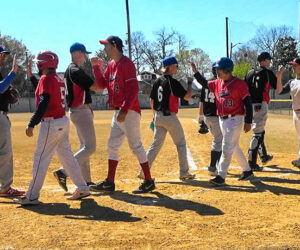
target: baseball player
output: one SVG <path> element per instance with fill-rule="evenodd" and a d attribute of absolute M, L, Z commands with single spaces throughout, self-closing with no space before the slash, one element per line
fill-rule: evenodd
<path fill-rule="evenodd" d="M 12 70 L 4 79 L 0 72 L 0 126 L 1 130 L 0 137 L 0 197 L 11 197 L 23 195 L 25 192 L 11 187 L 13 180 L 13 156 L 11 138 L 11 134 L 10 127 L 11 129 L 11 124 L 7 115 L 8 111 L 9 101 L 9 89 L 12 82 L 15 79 L 18 68 L 16 61 L 16 56 L 14 56 Z M 0 71 L 6 63 L 6 56 L 11 53 L 6 50 L 0 45 Z"/>
<path fill-rule="evenodd" d="M 250 166 L 253 171 L 261 171 L 264 167 L 260 167 L 257 163 L 257 153 L 261 158 L 261 162 L 265 164 L 270 161 L 274 157 L 272 155 L 268 155 L 264 142 L 265 128 L 267 117 L 268 108 L 268 104 L 270 101 L 269 91 L 270 87 L 276 89 L 276 77 L 272 71 L 268 69 L 270 65 L 271 59 L 270 54 L 266 52 L 262 52 L 257 58 L 258 62 L 260 63 L 260 67 L 258 71 L 253 69 L 249 71 L 245 77 L 245 80 L 247 83 L 250 95 L 252 100 L 253 112 L 253 121 L 252 128 L 254 133 L 250 143 L 250 146 L 248 152 L 248 161 Z"/>
<path fill-rule="evenodd" d="M 231 160 L 233 154 L 236 158 L 243 171 L 239 179 L 240 180 L 248 180 L 253 177 L 253 173 L 242 151 L 239 146 L 239 141 L 240 133 L 243 127 L 245 132 L 251 131 L 252 115 L 252 106 L 247 84 L 242 80 L 232 76 L 232 73 L 234 65 L 231 59 L 223 57 L 216 61 L 215 66 L 217 73 L 218 79 L 211 81 L 207 83 L 210 92 L 214 93 L 216 100 L 217 114 L 219 117 L 220 125 L 223 136 L 222 147 L 222 154 L 219 162 L 217 168 L 218 175 L 209 182 L 218 186 L 225 185 L 225 179 L 227 172 Z M 205 88 L 206 83 L 202 84 Z"/>
<path fill-rule="evenodd" d="M 154 113 L 154 140 L 147 152 L 147 156 L 150 167 L 151 167 L 165 140 L 168 131 L 177 148 L 180 170 L 179 180 L 194 179 L 196 175 L 189 173 L 189 168 L 187 158 L 186 142 L 184 132 L 180 122 L 177 117 L 179 102 L 179 98 L 183 98 L 187 101 L 191 99 L 192 91 L 192 78 L 188 77 L 188 87 L 187 92 L 182 86 L 173 76 L 177 73 L 178 65 L 176 58 L 171 56 L 164 59 L 163 64 L 162 72 L 164 75 L 158 78 L 154 84 L 150 96 L 150 101 L 151 107 Z"/>
<path fill-rule="evenodd" d="M 79 151 L 77 151 L 74 155 L 80 166 L 81 172 L 88 186 L 96 183 L 91 182 L 90 161 L 89 157 L 96 150 L 96 139 L 94 125 L 93 121 L 94 115 L 91 107 L 92 99 L 90 94 L 90 90 L 98 91 L 98 86 L 84 71 L 80 66 L 84 63 L 87 57 L 91 52 L 88 52 L 83 44 L 77 42 L 71 45 L 70 50 L 72 62 L 66 70 L 64 76 L 67 89 L 67 93 L 66 98 L 71 120 L 75 126 L 80 145 Z M 61 168 L 53 172 L 53 173 L 59 184 L 66 192 L 67 190 L 66 180 L 67 174 L 63 168 Z"/>
<path fill-rule="evenodd" d="M 297 167 L 300 168 L 300 58 L 297 58 L 292 62 L 289 63 L 292 65 L 293 72 L 296 76 L 296 78 L 289 81 L 283 86 L 282 85 L 282 73 L 284 72 L 285 68 L 282 66 L 277 74 L 277 92 L 280 94 L 290 93 L 290 94 L 292 98 L 293 120 L 294 126 L 295 126 L 298 137 L 299 147 L 298 155 L 298 159 L 292 161 L 292 164 Z"/>
<path fill-rule="evenodd" d="M 210 174 L 214 175 L 217 170 L 216 166 L 220 159 L 222 152 L 222 143 L 223 137 L 222 132 L 220 127 L 219 118 L 217 115 L 216 106 L 215 96 L 213 92 L 211 92 L 207 86 L 207 80 L 198 72 L 194 63 L 191 63 L 192 69 L 194 76 L 198 82 L 202 85 L 201 95 L 200 99 L 203 104 L 204 120 L 205 124 L 207 124 L 211 133 L 213 137 L 211 149 L 211 156 L 210 165 L 208 166 L 208 170 Z M 214 75 L 214 79 L 218 78 L 216 75 L 215 62 L 212 66 L 212 71 Z"/>
<path fill-rule="evenodd" d="M 95 185 L 90 185 L 90 190 L 96 192 L 113 192 L 115 189 L 115 174 L 119 159 L 119 149 L 123 142 L 126 135 L 129 146 L 138 159 L 144 173 L 145 179 L 143 183 L 133 192 L 140 193 L 146 193 L 155 189 L 155 184 L 153 179 L 152 179 L 146 153 L 143 147 L 140 136 L 140 121 L 141 113 L 138 98 L 138 84 L 136 76 L 136 70 L 134 65 L 130 59 L 123 55 L 123 44 L 121 39 L 116 36 L 111 36 L 104 40 L 100 40 L 100 44 L 104 44 L 107 56 L 112 59 L 102 75 L 103 62 L 96 57 L 91 59 L 92 64 L 96 81 L 101 89 L 108 88 L 109 101 L 110 107 L 115 110 L 112 121 L 110 135 L 107 148 L 108 154 L 108 175 L 106 180 Z"/>
<path fill-rule="evenodd" d="M 35 205 L 39 204 L 38 198 L 44 181 L 49 164 L 54 153 L 56 153 L 60 161 L 66 169 L 72 181 L 77 187 L 74 193 L 67 199 L 72 200 L 80 199 L 89 195 L 89 189 L 84 180 L 81 174 L 79 165 L 72 152 L 69 142 L 69 120 L 65 115 L 65 85 L 63 80 L 56 73 L 56 69 L 58 65 L 58 58 L 56 54 L 50 51 L 40 51 L 37 56 L 37 67 L 42 74 L 35 92 L 37 109 L 33 116 L 32 116 L 26 129 L 26 135 L 32 138 L 34 127 L 41 122 L 41 124 L 36 149 L 34 156 L 33 169 L 33 177 L 29 185 L 28 191 L 24 197 L 15 201 L 23 205 Z"/>

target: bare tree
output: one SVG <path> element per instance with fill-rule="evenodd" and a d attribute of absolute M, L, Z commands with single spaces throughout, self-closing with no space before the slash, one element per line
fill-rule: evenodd
<path fill-rule="evenodd" d="M 161 64 L 159 55 L 159 51 L 155 43 L 147 41 L 146 40 L 143 46 L 143 53 L 145 57 L 145 62 L 150 68 L 155 73 L 159 73 L 159 69 Z"/>
<path fill-rule="evenodd" d="M 172 49 L 168 49 L 168 47 L 173 46 L 175 42 L 175 38 L 176 32 L 174 31 L 167 31 L 165 27 L 161 29 L 155 32 L 154 32 L 157 38 L 157 40 L 155 43 L 159 51 L 158 56 L 159 54 L 159 59 L 163 59 L 173 54 L 173 50 Z"/>
<path fill-rule="evenodd" d="M 107 69 L 105 68 L 107 67 L 110 60 L 107 56 L 104 50 L 105 49 L 96 51 L 96 55 L 99 59 L 103 60 L 104 64 L 103 69 Z"/>
<path fill-rule="evenodd" d="M 145 54 L 145 42 L 146 44 L 145 38 L 143 33 L 139 31 L 140 32 L 133 32 L 131 38 L 132 51 L 132 55 L 133 63 L 135 64 L 137 72 L 138 73 L 145 69 L 145 61 L 146 63 Z"/>
<path fill-rule="evenodd" d="M 235 64 L 240 64 L 241 62 L 245 62 L 251 64 L 253 68 L 257 68 L 259 65 L 257 61 L 258 52 L 252 48 L 251 47 L 249 44 L 246 44 L 238 49 L 233 55 L 233 58 L 232 58 Z"/>

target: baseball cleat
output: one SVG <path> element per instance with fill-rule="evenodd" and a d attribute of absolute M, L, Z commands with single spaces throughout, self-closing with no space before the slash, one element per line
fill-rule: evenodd
<path fill-rule="evenodd" d="M 25 191 L 21 191 L 10 187 L 8 190 L 2 193 L 0 193 L 0 197 L 12 197 L 21 196 L 25 194 Z"/>
<path fill-rule="evenodd" d="M 262 167 L 257 164 L 249 164 L 250 167 L 252 171 L 257 171 L 255 172 L 263 171 L 263 167 Z"/>
<path fill-rule="evenodd" d="M 291 162 L 293 166 L 294 165 L 296 167 L 300 168 L 300 159 L 296 159 L 298 160 L 294 160 Z"/>
<path fill-rule="evenodd" d="M 273 159 L 273 155 L 265 155 L 261 157 L 261 160 L 262 164 L 266 165 L 264 164 L 266 164 Z"/>
<path fill-rule="evenodd" d="M 219 175 L 216 176 L 216 177 L 210 180 L 209 179 L 209 183 L 210 183 L 216 186 L 224 186 L 225 184 L 225 179 L 223 178 Z"/>
<path fill-rule="evenodd" d="M 68 196 L 67 200 L 77 200 L 81 199 L 90 195 L 90 192 L 88 191 L 81 191 L 77 188 L 73 194 L 69 197 Z"/>
<path fill-rule="evenodd" d="M 250 170 L 248 171 L 244 171 L 238 179 L 239 180 L 245 181 L 250 180 L 254 177 L 253 172 L 254 171 Z"/>
<path fill-rule="evenodd" d="M 140 185 L 138 189 L 134 190 L 133 193 L 147 193 L 153 191 L 155 188 L 155 183 L 153 179 L 152 180 L 152 181 L 143 180 L 145 181 Z"/>
<path fill-rule="evenodd" d="M 114 192 L 115 190 L 115 185 L 114 183 L 110 183 L 106 178 L 105 180 L 101 182 L 94 185 L 90 185 L 89 187 L 90 191 L 95 192 Z"/>
<path fill-rule="evenodd" d="M 60 187 L 66 192 L 68 191 L 67 182 L 66 183 L 67 176 L 63 173 L 61 169 L 54 171 L 53 174 L 54 176 L 57 180 Z"/>
<path fill-rule="evenodd" d="M 195 179 L 196 175 L 194 174 L 189 173 L 185 174 L 181 174 L 179 178 L 179 179 L 183 181 L 186 180 L 191 179 Z"/>
<path fill-rule="evenodd" d="M 29 199 L 25 196 L 22 197 L 13 199 L 14 202 L 20 204 L 22 206 L 37 205 L 41 204 L 40 203 L 37 197 L 37 199 Z"/>
<path fill-rule="evenodd" d="M 85 183 L 87 184 L 87 186 L 95 185 L 95 183 L 90 181 L 90 182 Z"/>

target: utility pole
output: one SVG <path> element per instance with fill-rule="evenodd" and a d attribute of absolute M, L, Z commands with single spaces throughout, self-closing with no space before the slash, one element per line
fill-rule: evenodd
<path fill-rule="evenodd" d="M 128 0 L 124 0 L 126 1 L 126 6 L 127 22 L 127 30 L 128 40 L 127 38 L 128 44 L 129 58 L 132 59 L 131 48 L 131 40 L 130 25 L 129 10 Z"/>
<path fill-rule="evenodd" d="M 229 47 L 228 32 L 228 17 L 225 18 L 226 22 L 226 56 L 229 57 Z"/>

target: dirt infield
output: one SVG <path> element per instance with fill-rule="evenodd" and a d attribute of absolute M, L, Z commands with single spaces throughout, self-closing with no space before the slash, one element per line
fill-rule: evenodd
<path fill-rule="evenodd" d="M 241 171 L 233 159 L 227 180 L 227 186 L 216 188 L 211 186 L 207 181 L 211 178 L 204 167 L 209 163 L 211 135 L 199 135 L 197 131 L 198 125 L 191 120 L 197 117 L 197 109 L 180 110 L 179 116 L 185 131 L 188 147 L 198 167 L 196 180 L 184 182 L 178 180 L 179 171 L 176 149 L 169 136 L 153 166 L 152 173 L 156 180 L 157 189 L 151 194 L 136 195 L 131 192 L 141 183 L 136 177 L 139 166 L 136 158 L 130 151 L 126 141 L 120 151 L 120 161 L 116 176 L 116 192 L 111 195 L 94 195 L 79 201 L 68 201 L 51 173 L 60 166 L 56 157 L 52 160 L 40 197 L 41 205 L 37 206 L 22 208 L 15 204 L 10 199 L 0 198 L 0 218 L 1 222 L 0 239 L 0 249 L 300 249 L 300 170 L 292 166 L 290 162 L 297 158 L 298 143 L 291 116 L 277 115 L 269 115 L 266 131 L 266 145 L 275 158 L 265 167 L 265 171 L 258 173 L 253 181 L 242 182 L 237 180 Z M 31 114 L 11 114 L 15 171 L 14 186 L 26 189 L 31 178 L 33 156 L 38 130 L 36 127 L 34 138 L 27 138 L 24 131 Z M 97 150 L 91 159 L 93 181 L 102 181 L 107 175 L 107 161 L 106 144 L 109 133 L 112 111 L 95 111 L 95 123 L 97 139 Z M 151 145 L 153 134 L 149 127 L 151 119 L 151 111 L 145 109 L 142 113 L 141 128 L 142 140 L 146 149 Z M 245 154 L 251 137 L 250 133 L 241 135 L 240 144 Z M 73 150 L 77 150 L 78 142 L 73 125 L 70 135 Z"/>

